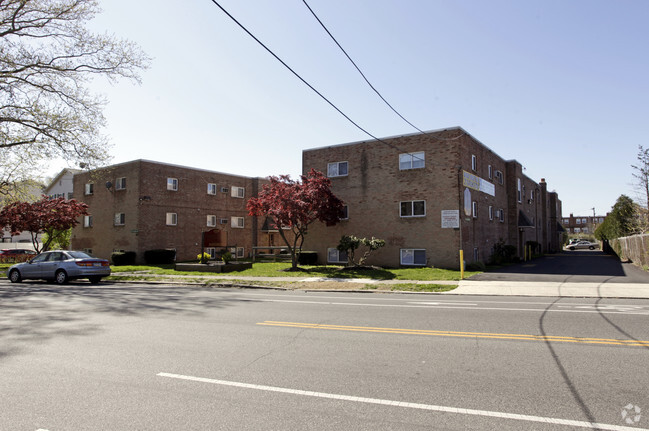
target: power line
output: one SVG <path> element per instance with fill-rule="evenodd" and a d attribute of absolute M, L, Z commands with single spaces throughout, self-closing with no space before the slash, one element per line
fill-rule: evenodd
<path fill-rule="evenodd" d="M 392 148 L 417 157 L 413 153 L 401 149 L 397 146 L 375 136 L 354 121 L 333 103 L 302 77 L 277 55 L 228 12 L 217 0 L 211 0 L 214 4 L 243 30 L 269 53 L 295 76 L 325 101 L 351 123 L 360 130 L 375 140 L 384 144 Z M 459 136 L 447 139 L 435 137 L 438 140 L 454 140 L 458 139 L 464 135 L 463 131 Z"/>
<path fill-rule="evenodd" d="M 392 106 L 371 83 L 365 75 L 354 61 L 345 50 L 328 29 L 305 0 L 302 0 L 305 5 L 309 10 L 314 17 L 330 37 L 345 55 L 362 77 L 369 86 L 381 99 L 387 106 L 403 120 L 408 124 L 421 133 L 426 133 L 409 121 Z"/>

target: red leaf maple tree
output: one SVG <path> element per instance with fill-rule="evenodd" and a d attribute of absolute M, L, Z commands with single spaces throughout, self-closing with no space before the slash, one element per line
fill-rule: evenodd
<path fill-rule="evenodd" d="M 273 176 L 268 178 L 270 183 L 263 186 L 257 197 L 250 198 L 246 206 L 250 216 L 267 216 L 271 218 L 288 248 L 292 259 L 292 270 L 297 270 L 298 252 L 301 248 L 306 234 L 310 225 L 317 221 L 323 222 L 328 226 L 336 225 L 344 214 L 342 201 L 334 195 L 330 189 L 331 181 L 321 172 L 311 169 L 307 175 L 301 175 L 299 181 L 292 180 L 289 175 Z M 287 230 L 292 232 L 291 238 L 285 234 Z"/>
<path fill-rule="evenodd" d="M 88 206 L 73 199 L 67 200 L 61 197 L 57 198 L 50 198 L 45 196 L 40 200 L 34 203 L 24 202 L 15 202 L 3 207 L 0 213 L 0 225 L 9 227 L 12 237 L 23 232 L 30 232 L 34 248 L 38 253 L 48 250 L 51 243 L 55 238 L 58 231 L 63 231 L 76 226 L 79 222 L 78 217 L 88 214 Z M 47 241 L 41 245 L 38 240 L 38 234 L 47 234 Z"/>

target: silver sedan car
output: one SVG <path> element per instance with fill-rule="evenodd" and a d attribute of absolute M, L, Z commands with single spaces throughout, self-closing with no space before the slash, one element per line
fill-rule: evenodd
<path fill-rule="evenodd" d="M 41 253 L 29 261 L 11 266 L 7 272 L 7 276 L 11 282 L 17 283 L 25 279 L 38 279 L 53 280 L 58 284 L 65 284 L 70 280 L 86 278 L 93 284 L 97 283 L 104 277 L 110 275 L 111 271 L 108 260 L 96 258 L 84 252 L 78 251 L 72 251 L 56 250 Z"/>
<path fill-rule="evenodd" d="M 569 244 L 565 247 L 569 250 L 589 249 L 590 250 L 599 249 L 600 245 L 597 243 L 591 242 L 587 240 L 581 240 Z"/>

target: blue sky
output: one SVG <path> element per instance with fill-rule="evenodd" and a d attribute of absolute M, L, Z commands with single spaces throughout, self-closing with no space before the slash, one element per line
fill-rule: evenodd
<path fill-rule="evenodd" d="M 412 123 L 424 130 L 460 126 L 505 159 L 517 159 L 536 182 L 545 177 L 550 190 L 558 191 L 565 215 L 605 214 L 622 193 L 637 198 L 631 167 L 635 163 L 639 145 L 649 146 L 649 1 L 521 0 L 306 0 L 383 96 Z M 142 158 L 249 176 L 300 174 L 302 149 L 369 139 L 297 79 L 208 0 L 137 2 L 130 0 L 106 0 L 102 2 L 103 13 L 92 22 L 92 28 L 135 41 L 153 58 L 152 67 L 142 74 L 143 85 L 95 83 L 93 87 L 109 99 L 106 113 L 114 163 Z M 366 130 L 379 137 L 417 132 L 392 112 L 372 91 L 315 20 L 301 0 L 219 0 L 220 4 L 311 84 Z"/>

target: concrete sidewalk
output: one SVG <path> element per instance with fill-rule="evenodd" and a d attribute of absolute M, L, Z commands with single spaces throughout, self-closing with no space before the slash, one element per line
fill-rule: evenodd
<path fill-rule="evenodd" d="M 176 282 L 200 279 L 205 281 L 226 282 L 231 281 L 236 285 L 236 280 L 250 282 L 303 283 L 303 286 L 296 289 L 314 291 L 357 291 L 368 292 L 368 289 L 359 289 L 365 285 L 385 284 L 389 285 L 402 284 L 432 284 L 459 285 L 456 289 L 446 292 L 433 294 L 453 295 L 527 296 L 562 297 L 621 298 L 638 298 L 649 299 L 649 283 L 607 283 L 585 282 L 559 282 L 545 281 L 541 282 L 519 281 L 504 281 L 468 280 L 454 281 L 443 280 L 435 281 L 358 279 L 312 277 L 308 278 L 292 277 L 256 277 L 218 274 L 218 276 L 189 275 L 159 276 L 167 280 L 171 278 Z M 152 274 L 136 273 L 116 273 L 112 275 L 127 275 L 156 277 Z M 314 283 L 321 284 L 323 288 L 314 288 Z M 340 284 L 335 289 L 325 287 Z"/>
<path fill-rule="evenodd" d="M 583 282 L 557 282 L 545 281 L 541 282 L 509 281 L 495 281 L 461 280 L 457 288 L 445 294 L 486 295 L 544 296 L 549 297 L 582 297 L 605 298 L 649 298 L 649 283 L 605 283 Z"/>

